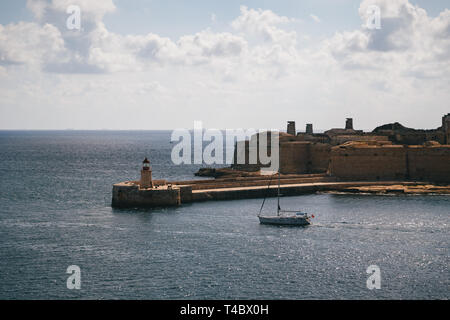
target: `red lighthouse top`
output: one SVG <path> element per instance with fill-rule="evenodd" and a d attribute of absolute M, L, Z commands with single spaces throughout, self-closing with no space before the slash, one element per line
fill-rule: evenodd
<path fill-rule="evenodd" d="M 146 158 L 148 157 L 146 157 L 143 162 L 143 170 L 150 170 L 150 161 Z"/>

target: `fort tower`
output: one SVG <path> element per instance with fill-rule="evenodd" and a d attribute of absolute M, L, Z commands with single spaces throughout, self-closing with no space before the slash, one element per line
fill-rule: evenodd
<path fill-rule="evenodd" d="M 445 144 L 450 144 L 450 113 L 447 113 L 449 114 L 443 116 L 442 119 L 442 130 L 444 131 L 445 137 Z"/>
<path fill-rule="evenodd" d="M 296 136 L 296 134 L 295 121 L 288 121 L 287 126 L 287 133 L 292 135 Z"/>
<path fill-rule="evenodd" d="M 140 188 L 143 189 L 151 188 L 153 187 L 152 176 L 152 172 L 150 164 L 150 162 L 146 157 L 143 162 L 143 166 L 141 170 Z"/>
<path fill-rule="evenodd" d="M 353 119 L 351 118 L 346 118 L 346 122 L 345 129 L 348 129 L 353 130 Z"/>

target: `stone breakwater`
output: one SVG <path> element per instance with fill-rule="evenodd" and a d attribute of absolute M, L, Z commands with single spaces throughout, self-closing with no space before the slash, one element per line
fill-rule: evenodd
<path fill-rule="evenodd" d="M 146 189 L 141 189 L 137 180 L 114 184 L 113 189 L 112 206 L 117 207 L 147 207 L 178 206 L 186 203 L 215 200 L 230 200 L 269 197 L 276 197 L 278 187 L 276 178 L 261 177 L 251 177 L 228 179 L 181 181 L 167 182 L 161 185 Z M 321 192 L 399 194 L 425 194 L 429 193 L 450 194 L 450 185 L 433 185 L 427 182 L 405 181 L 338 181 L 334 178 L 325 175 L 318 174 L 314 175 L 284 175 L 280 180 L 280 191 L 283 196 L 293 196 Z"/>

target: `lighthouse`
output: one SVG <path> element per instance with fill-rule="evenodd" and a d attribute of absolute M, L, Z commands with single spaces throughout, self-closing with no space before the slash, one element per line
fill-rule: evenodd
<path fill-rule="evenodd" d="M 150 162 L 146 157 L 143 162 L 143 166 L 141 171 L 140 188 L 143 189 L 151 188 L 153 187 L 152 178 L 152 173 L 151 169 Z"/>

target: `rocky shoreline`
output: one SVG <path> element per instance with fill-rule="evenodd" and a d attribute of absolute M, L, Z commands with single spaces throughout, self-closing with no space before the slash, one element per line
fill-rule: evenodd
<path fill-rule="evenodd" d="M 418 195 L 425 194 L 445 194 L 450 195 L 450 185 L 436 185 L 432 184 L 418 185 L 409 185 L 400 184 L 396 185 L 384 185 L 362 186 L 355 187 L 343 188 L 338 191 L 330 191 L 326 193 L 335 193 L 372 194 L 414 194 Z"/>

